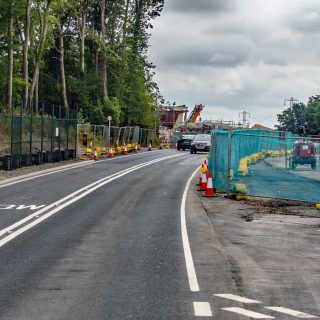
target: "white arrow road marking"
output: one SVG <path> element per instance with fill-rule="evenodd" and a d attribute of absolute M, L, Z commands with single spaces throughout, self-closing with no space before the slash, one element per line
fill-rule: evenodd
<path fill-rule="evenodd" d="M 278 312 L 294 316 L 299 318 L 308 319 L 314 318 L 318 318 L 320 317 L 309 314 L 301 312 L 294 310 L 281 307 L 265 307 L 265 309 L 267 309 Z"/>
<path fill-rule="evenodd" d="M 8 210 L 12 209 L 16 207 L 16 205 L 0 205 L 0 210 Z"/>
<path fill-rule="evenodd" d="M 19 221 L 10 226 L 0 230 L 0 247 L 42 222 L 61 210 L 66 207 L 107 184 L 132 172 L 151 165 L 161 161 L 167 160 L 178 157 L 183 156 L 179 154 L 180 155 L 176 155 L 159 158 L 154 160 L 142 163 L 103 178 L 80 189 L 57 201 L 41 209 Z"/>
<path fill-rule="evenodd" d="M 192 292 L 196 292 L 200 291 L 199 287 L 196 273 L 195 269 L 191 250 L 189 240 L 187 228 L 186 223 L 186 212 L 185 210 L 187 195 L 188 190 L 191 182 L 196 173 L 198 172 L 199 168 L 197 168 L 188 180 L 183 194 L 181 205 L 181 229 L 183 245 L 185 260 L 190 289 Z"/>
<path fill-rule="evenodd" d="M 219 297 L 236 301 L 241 302 L 247 304 L 259 304 L 262 302 L 255 300 L 254 300 L 239 296 L 232 294 L 214 294 L 214 296 L 218 296 Z"/>
<path fill-rule="evenodd" d="M 204 317 L 211 317 L 212 315 L 211 307 L 209 303 L 207 302 L 193 302 L 194 309 L 195 315 L 195 316 Z"/>
<path fill-rule="evenodd" d="M 222 308 L 222 310 L 228 311 L 239 314 L 255 319 L 275 319 L 274 317 L 267 315 L 255 312 L 240 308 L 234 307 L 232 308 Z"/>

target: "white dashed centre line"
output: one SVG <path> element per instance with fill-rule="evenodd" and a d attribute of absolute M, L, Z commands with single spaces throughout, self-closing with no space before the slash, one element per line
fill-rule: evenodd
<path fill-rule="evenodd" d="M 255 312 L 240 308 L 234 307 L 232 308 L 222 308 L 222 310 L 228 311 L 239 314 L 255 319 L 275 319 L 274 317 L 267 315 Z"/>
<path fill-rule="evenodd" d="M 294 316 L 300 318 L 307 319 L 318 318 L 320 317 L 309 314 L 301 312 L 294 310 L 281 307 L 265 307 L 265 309 L 267 309 L 278 312 Z"/>
<path fill-rule="evenodd" d="M 195 315 L 195 316 L 204 317 L 212 317 L 212 313 L 210 304 L 207 302 L 193 302 L 194 309 Z"/>
<path fill-rule="evenodd" d="M 260 304 L 261 302 L 259 301 L 250 299 L 236 295 L 232 294 L 215 294 L 213 295 L 219 297 L 236 301 L 241 302 L 247 304 Z"/>

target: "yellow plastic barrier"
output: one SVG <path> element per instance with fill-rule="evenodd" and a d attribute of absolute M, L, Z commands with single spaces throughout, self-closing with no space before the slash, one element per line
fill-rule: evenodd
<path fill-rule="evenodd" d="M 245 195 L 249 192 L 248 191 L 246 184 L 242 183 L 236 183 L 235 185 L 234 183 L 233 189 L 232 191 L 237 194 L 240 194 Z"/>

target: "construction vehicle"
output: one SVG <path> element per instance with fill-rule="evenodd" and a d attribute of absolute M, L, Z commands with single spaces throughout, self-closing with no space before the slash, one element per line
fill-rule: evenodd
<path fill-rule="evenodd" d="M 200 115 L 204 107 L 202 104 L 197 104 L 199 105 L 195 105 L 195 107 L 191 113 L 187 121 L 187 123 L 195 123 L 197 119 Z"/>
<path fill-rule="evenodd" d="M 316 168 L 316 156 L 317 150 L 315 145 L 313 142 L 300 140 L 296 141 L 294 147 L 292 156 L 289 159 L 290 168 L 291 170 L 295 169 L 297 165 L 311 165 L 311 168 L 315 170 Z"/>

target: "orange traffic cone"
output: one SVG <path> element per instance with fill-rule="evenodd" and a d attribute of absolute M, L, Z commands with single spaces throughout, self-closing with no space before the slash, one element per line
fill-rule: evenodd
<path fill-rule="evenodd" d="M 152 147 L 151 142 L 148 147 L 148 151 L 152 151 Z"/>
<path fill-rule="evenodd" d="M 202 171 L 202 174 L 200 187 L 199 191 L 205 191 L 207 187 L 207 171 L 205 167 Z"/>
<path fill-rule="evenodd" d="M 134 153 L 138 154 L 138 149 L 137 145 L 135 145 L 134 152 Z"/>
<path fill-rule="evenodd" d="M 199 178 L 199 182 L 198 186 L 202 185 L 201 184 L 202 178 L 202 173 L 204 166 L 204 165 L 202 162 L 201 169 Z"/>
<path fill-rule="evenodd" d="M 94 149 L 93 158 L 94 161 L 97 161 L 98 159 L 98 155 L 96 149 Z"/>
<path fill-rule="evenodd" d="M 208 170 L 208 178 L 207 185 L 205 193 L 205 195 L 203 196 L 208 197 L 215 197 L 216 195 L 216 190 L 213 186 L 212 175 Z"/>
<path fill-rule="evenodd" d="M 114 157 L 113 148 L 111 147 L 110 146 L 108 156 L 109 158 L 113 158 Z"/>
<path fill-rule="evenodd" d="M 122 153 L 123 155 L 127 155 L 128 153 L 126 144 L 124 143 L 123 147 L 122 148 Z"/>

